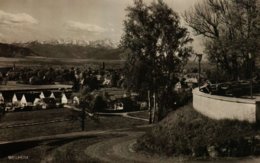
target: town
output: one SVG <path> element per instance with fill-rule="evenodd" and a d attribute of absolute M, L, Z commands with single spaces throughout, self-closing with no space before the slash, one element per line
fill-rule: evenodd
<path fill-rule="evenodd" d="M 54 1 L 50 0 L 40 1 L 23 0 L 19 1 L 1 0 L 0 5 L 0 162 L 20 161 L 25 162 L 132 162 L 163 162 L 260 162 L 260 57 L 259 46 L 260 0 L 135 0 L 113 1 L 76 0 L 72 2 L 65 0 Z"/>

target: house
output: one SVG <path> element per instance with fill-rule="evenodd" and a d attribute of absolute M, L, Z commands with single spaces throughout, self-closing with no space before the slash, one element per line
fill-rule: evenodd
<path fill-rule="evenodd" d="M 17 102 L 18 102 L 18 100 L 16 95 L 15 92 L 12 98 L 12 102 L 13 104 Z"/>
<path fill-rule="evenodd" d="M 40 103 L 41 99 L 39 98 L 35 98 L 34 103 L 33 101 L 33 106 L 36 106 Z"/>
<path fill-rule="evenodd" d="M 28 106 L 27 105 L 27 101 L 25 95 L 23 94 L 21 99 L 20 102 L 22 107 Z"/>
<path fill-rule="evenodd" d="M 41 100 L 42 99 L 46 97 L 45 96 L 43 92 L 41 92 L 39 96 Z"/>
<path fill-rule="evenodd" d="M 26 105 L 26 100 L 24 96 L 23 103 L 22 105 L 21 100 L 23 98 L 23 94 L 19 93 L 16 94 L 15 92 L 12 98 L 12 106 L 13 110 L 18 110 L 16 109 L 20 110 L 18 109 L 23 109 L 24 105 Z"/>
<path fill-rule="evenodd" d="M 4 104 L 5 103 L 4 100 L 3 94 L 0 92 L 0 104 Z"/>
<path fill-rule="evenodd" d="M 48 97 L 53 98 L 55 99 L 55 96 L 53 92 L 52 92 L 50 96 Z"/>
<path fill-rule="evenodd" d="M 110 86 L 111 84 L 111 76 L 106 75 L 102 84 L 102 85 L 106 86 Z"/>
<path fill-rule="evenodd" d="M 80 101 L 78 97 L 76 96 L 74 96 L 73 99 L 72 103 L 75 105 L 79 105 L 80 103 Z"/>
<path fill-rule="evenodd" d="M 124 104 L 122 102 L 118 101 L 119 102 L 115 102 L 114 105 L 114 110 L 123 110 L 124 108 Z"/>
<path fill-rule="evenodd" d="M 68 104 L 68 100 L 65 94 L 66 93 L 62 93 L 61 102 L 61 104 Z"/>

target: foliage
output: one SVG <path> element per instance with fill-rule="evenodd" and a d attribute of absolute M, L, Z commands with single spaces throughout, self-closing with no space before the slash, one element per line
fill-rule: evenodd
<path fill-rule="evenodd" d="M 146 91 L 150 91 L 150 101 L 154 101 L 151 105 L 154 109 L 157 104 L 163 91 L 169 87 L 171 88 L 175 83 L 175 74 L 180 71 L 187 62 L 188 58 L 192 52 L 192 48 L 187 45 L 193 40 L 189 36 L 188 30 L 180 25 L 180 19 L 177 13 L 176 13 L 165 3 L 161 0 L 155 1 L 148 5 L 141 0 L 135 0 L 133 6 L 130 6 L 126 9 L 127 13 L 124 23 L 124 33 L 121 39 L 121 47 L 128 50 L 128 56 L 125 69 L 126 73 L 126 81 L 128 88 L 148 96 Z M 162 110 L 159 110 L 160 115 Z M 151 97 L 154 96 L 155 100 Z"/>
<path fill-rule="evenodd" d="M 103 96 L 97 96 L 94 100 L 93 111 L 96 112 L 103 112 L 107 107 L 107 102 L 101 97 Z"/>
<path fill-rule="evenodd" d="M 127 17 L 124 23 L 124 33 L 121 40 L 121 46 L 125 49 L 129 50 L 126 69 L 128 79 L 131 84 L 129 87 L 133 89 L 156 89 L 156 87 L 165 86 L 168 77 L 173 72 L 178 71 L 187 60 L 191 52 L 191 48 L 186 46 L 192 40 L 189 36 L 187 29 L 180 26 L 179 16 L 161 0 L 154 2 L 149 5 L 144 4 L 142 0 L 134 0 L 134 6 L 127 7 Z"/>
<path fill-rule="evenodd" d="M 249 78 L 250 76 L 251 67 L 254 67 L 254 63 L 250 63 L 259 55 L 259 30 L 260 26 L 259 21 L 260 17 L 259 10 L 259 0 L 205 0 L 195 5 L 191 10 L 186 12 L 184 16 L 186 21 L 191 28 L 193 28 L 197 35 L 202 35 L 206 38 L 204 43 L 205 47 L 205 52 L 207 53 L 209 61 L 215 64 L 225 71 L 233 78 L 230 79 L 236 80 L 238 77 L 243 78 Z M 249 54 L 253 55 L 251 59 Z"/>
<path fill-rule="evenodd" d="M 187 104 L 191 101 L 192 97 L 192 95 L 191 90 L 187 89 L 188 90 L 183 90 L 182 92 L 178 92 L 170 90 L 166 90 L 161 92 L 162 94 L 159 95 L 159 105 L 158 110 L 159 108 L 158 115 L 158 119 L 159 121 L 163 119 L 170 111 L 176 110 L 182 106 L 186 105 Z"/>
<path fill-rule="evenodd" d="M 255 143 L 256 143 L 254 138 L 258 133 L 256 130 L 255 126 L 246 122 L 241 122 L 229 120 L 222 120 L 220 121 L 212 120 L 203 116 L 192 109 L 190 105 L 189 107 L 185 107 L 174 112 L 169 115 L 150 131 L 145 134 L 145 135 L 138 139 L 137 144 L 137 149 L 161 154 L 165 154 L 170 156 L 175 155 L 211 156 L 213 151 L 219 156 L 245 156 L 254 154 Z"/>

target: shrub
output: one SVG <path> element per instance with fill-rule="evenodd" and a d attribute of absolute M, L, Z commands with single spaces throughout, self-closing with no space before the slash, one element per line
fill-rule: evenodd
<path fill-rule="evenodd" d="M 107 103 L 106 102 L 101 96 L 97 96 L 94 101 L 93 111 L 96 112 L 100 112 L 104 111 L 107 107 Z"/>
<path fill-rule="evenodd" d="M 172 113 L 165 118 L 157 125 L 150 131 L 137 140 L 137 149 L 144 150 L 149 152 L 170 155 L 180 155 L 203 156 L 209 156 L 213 157 L 222 156 L 245 156 L 253 154 L 256 152 L 254 147 L 256 143 L 254 138 L 257 133 L 256 127 L 253 125 L 246 122 L 240 122 L 236 121 L 226 120 L 217 121 L 209 119 L 200 114 L 195 111 L 190 106 L 178 110 Z"/>

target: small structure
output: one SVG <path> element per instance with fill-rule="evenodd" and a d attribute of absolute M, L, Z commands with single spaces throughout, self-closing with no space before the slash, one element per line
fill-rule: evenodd
<path fill-rule="evenodd" d="M 33 101 L 33 106 L 36 106 L 40 103 L 41 99 L 39 98 L 35 98 L 34 103 Z"/>
<path fill-rule="evenodd" d="M 1 92 L 0 93 L 0 104 L 4 104 L 5 103 L 4 98 Z"/>
<path fill-rule="evenodd" d="M 65 94 L 66 93 L 62 93 L 61 102 L 61 104 L 67 104 L 68 102 L 68 100 Z"/>
<path fill-rule="evenodd" d="M 110 76 L 106 76 L 104 79 L 103 83 L 101 83 L 105 86 L 107 86 L 111 85 L 111 77 Z"/>
<path fill-rule="evenodd" d="M 78 97 L 76 96 L 74 96 L 73 99 L 72 103 L 75 105 L 79 105 L 80 102 Z"/>
<path fill-rule="evenodd" d="M 55 100 L 55 96 L 53 92 L 52 92 L 50 96 L 50 98 L 54 98 Z"/>
<path fill-rule="evenodd" d="M 27 101 L 25 95 L 23 94 L 20 102 L 22 106 L 23 107 L 27 106 Z"/>
<path fill-rule="evenodd" d="M 18 102 L 18 100 L 16 95 L 15 92 L 12 98 L 12 102 L 13 104 L 17 102 Z"/>
<path fill-rule="evenodd" d="M 119 102 L 115 102 L 114 105 L 114 110 L 123 110 L 124 108 L 124 104 L 122 102 L 118 101 Z"/>
<path fill-rule="evenodd" d="M 40 96 L 39 94 L 40 99 L 46 98 L 45 97 L 45 96 L 43 92 L 41 92 Z"/>

